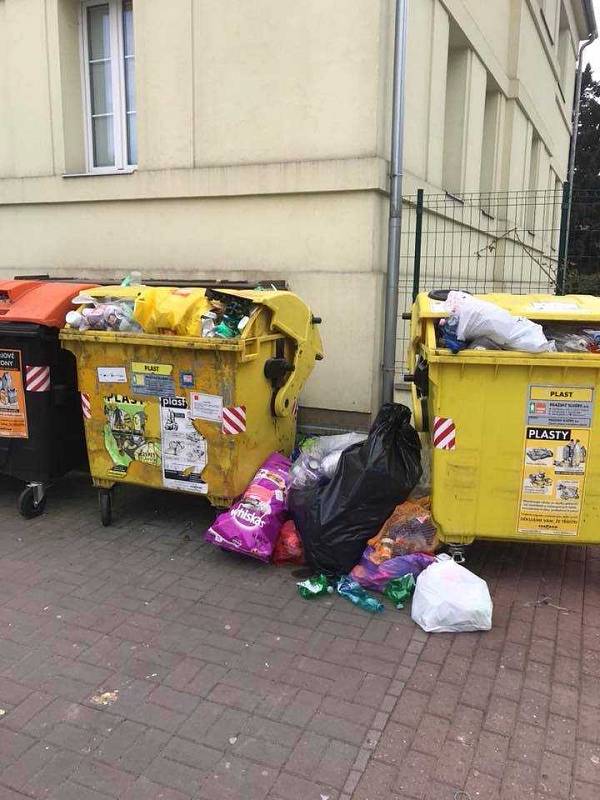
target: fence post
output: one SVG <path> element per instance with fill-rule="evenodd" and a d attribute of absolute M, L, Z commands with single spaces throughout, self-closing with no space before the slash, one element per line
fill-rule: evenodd
<path fill-rule="evenodd" d="M 416 214 L 414 254 L 413 277 L 412 299 L 414 303 L 420 288 L 421 247 L 422 237 L 422 225 L 423 209 L 424 189 L 417 189 Z"/>
<path fill-rule="evenodd" d="M 570 186 L 569 182 L 564 182 L 562 195 L 560 231 L 556 284 L 555 295 L 564 295 L 566 283 L 567 261 L 569 232 L 570 190 Z"/>

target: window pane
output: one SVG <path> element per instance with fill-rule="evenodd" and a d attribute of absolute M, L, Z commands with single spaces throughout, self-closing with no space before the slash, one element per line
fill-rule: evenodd
<path fill-rule="evenodd" d="M 113 111 L 111 77 L 111 61 L 90 64 L 90 79 L 91 111 L 92 115 L 110 113 Z"/>
<path fill-rule="evenodd" d="M 137 128 L 135 90 L 135 68 L 133 22 L 133 4 L 131 0 L 123 0 L 123 42 L 124 56 L 125 98 L 127 130 L 127 158 L 128 164 L 133 165 L 137 164 Z"/>
<path fill-rule="evenodd" d="M 125 56 L 134 55 L 133 13 L 131 0 L 124 0 L 123 5 L 123 28 L 124 50 Z"/>
<path fill-rule="evenodd" d="M 92 126 L 94 157 L 94 167 L 114 166 L 115 161 L 114 154 L 113 121 L 112 115 L 104 117 L 97 117 L 92 120 Z"/>
<path fill-rule="evenodd" d="M 110 38 L 109 15 L 109 4 L 90 6 L 87 11 L 88 31 L 88 39 L 89 59 L 93 60 L 110 57 Z"/>
<path fill-rule="evenodd" d="M 137 122 L 135 113 L 127 114 L 127 130 L 128 152 L 128 165 L 137 165 Z"/>
<path fill-rule="evenodd" d="M 135 98 L 135 59 L 131 58 L 127 58 L 125 61 L 125 88 L 126 110 L 129 111 L 136 111 Z"/>

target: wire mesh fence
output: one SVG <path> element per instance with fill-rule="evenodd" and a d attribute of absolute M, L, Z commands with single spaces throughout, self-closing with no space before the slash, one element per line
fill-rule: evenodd
<path fill-rule="evenodd" d="M 600 294 L 600 190 L 575 189 L 571 199 L 570 222 L 570 228 L 566 258 L 567 263 L 566 278 L 566 291 L 575 293 L 588 294 Z"/>
<path fill-rule="evenodd" d="M 401 313 L 410 309 L 414 292 L 438 289 L 461 289 L 476 293 L 506 292 L 515 293 L 554 293 L 561 276 L 559 254 L 563 192 L 562 187 L 553 190 L 463 194 L 459 196 L 448 194 L 420 194 L 404 198 L 400 262 L 399 313 L 396 356 L 397 384 L 402 384 L 409 322 L 402 320 Z"/>

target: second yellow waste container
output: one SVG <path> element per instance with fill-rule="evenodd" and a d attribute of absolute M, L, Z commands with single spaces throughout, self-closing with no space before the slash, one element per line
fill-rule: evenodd
<path fill-rule="evenodd" d="M 497 350 L 462 350 L 456 356 L 439 344 L 437 329 L 440 318 L 447 316 L 443 304 L 420 293 L 413 306 L 408 361 L 416 428 L 426 434 L 431 450 L 432 511 L 441 540 L 459 549 L 476 538 L 567 543 L 600 543 L 600 406 L 597 402 L 600 383 L 600 352 L 548 352 L 537 354 Z M 572 325 L 600 331 L 600 298 L 584 296 L 516 295 L 499 294 L 480 297 L 497 304 L 517 316 L 556 326 Z"/>
<path fill-rule="evenodd" d="M 214 506 L 226 506 L 241 494 L 263 460 L 274 450 L 289 454 L 294 445 L 298 396 L 316 361 L 323 357 L 317 319 L 297 296 L 287 291 L 230 290 L 217 292 L 200 288 L 105 287 L 89 292 L 95 302 L 128 300 L 135 303 L 135 318 L 144 328 L 139 332 L 64 328 L 60 335 L 64 347 L 75 353 L 92 479 L 98 488 L 102 523 L 110 524 L 112 516 L 111 488 L 118 482 L 205 495 Z M 235 298 L 247 303 L 249 314 L 244 328 L 236 338 L 208 338 L 201 335 L 202 315 L 210 310 L 212 301 L 223 305 Z"/>

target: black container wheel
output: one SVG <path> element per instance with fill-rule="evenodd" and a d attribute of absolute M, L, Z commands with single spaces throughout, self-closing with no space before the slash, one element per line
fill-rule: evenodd
<path fill-rule="evenodd" d="M 112 522 L 112 494 L 110 490 L 100 489 L 98 495 L 99 505 L 102 525 L 106 527 L 110 526 Z"/>
<path fill-rule="evenodd" d="M 34 487 L 27 486 L 22 492 L 19 497 L 17 503 L 20 514 L 27 519 L 35 518 L 43 513 L 46 505 L 46 495 L 44 494 L 40 500 L 36 502 Z"/>

